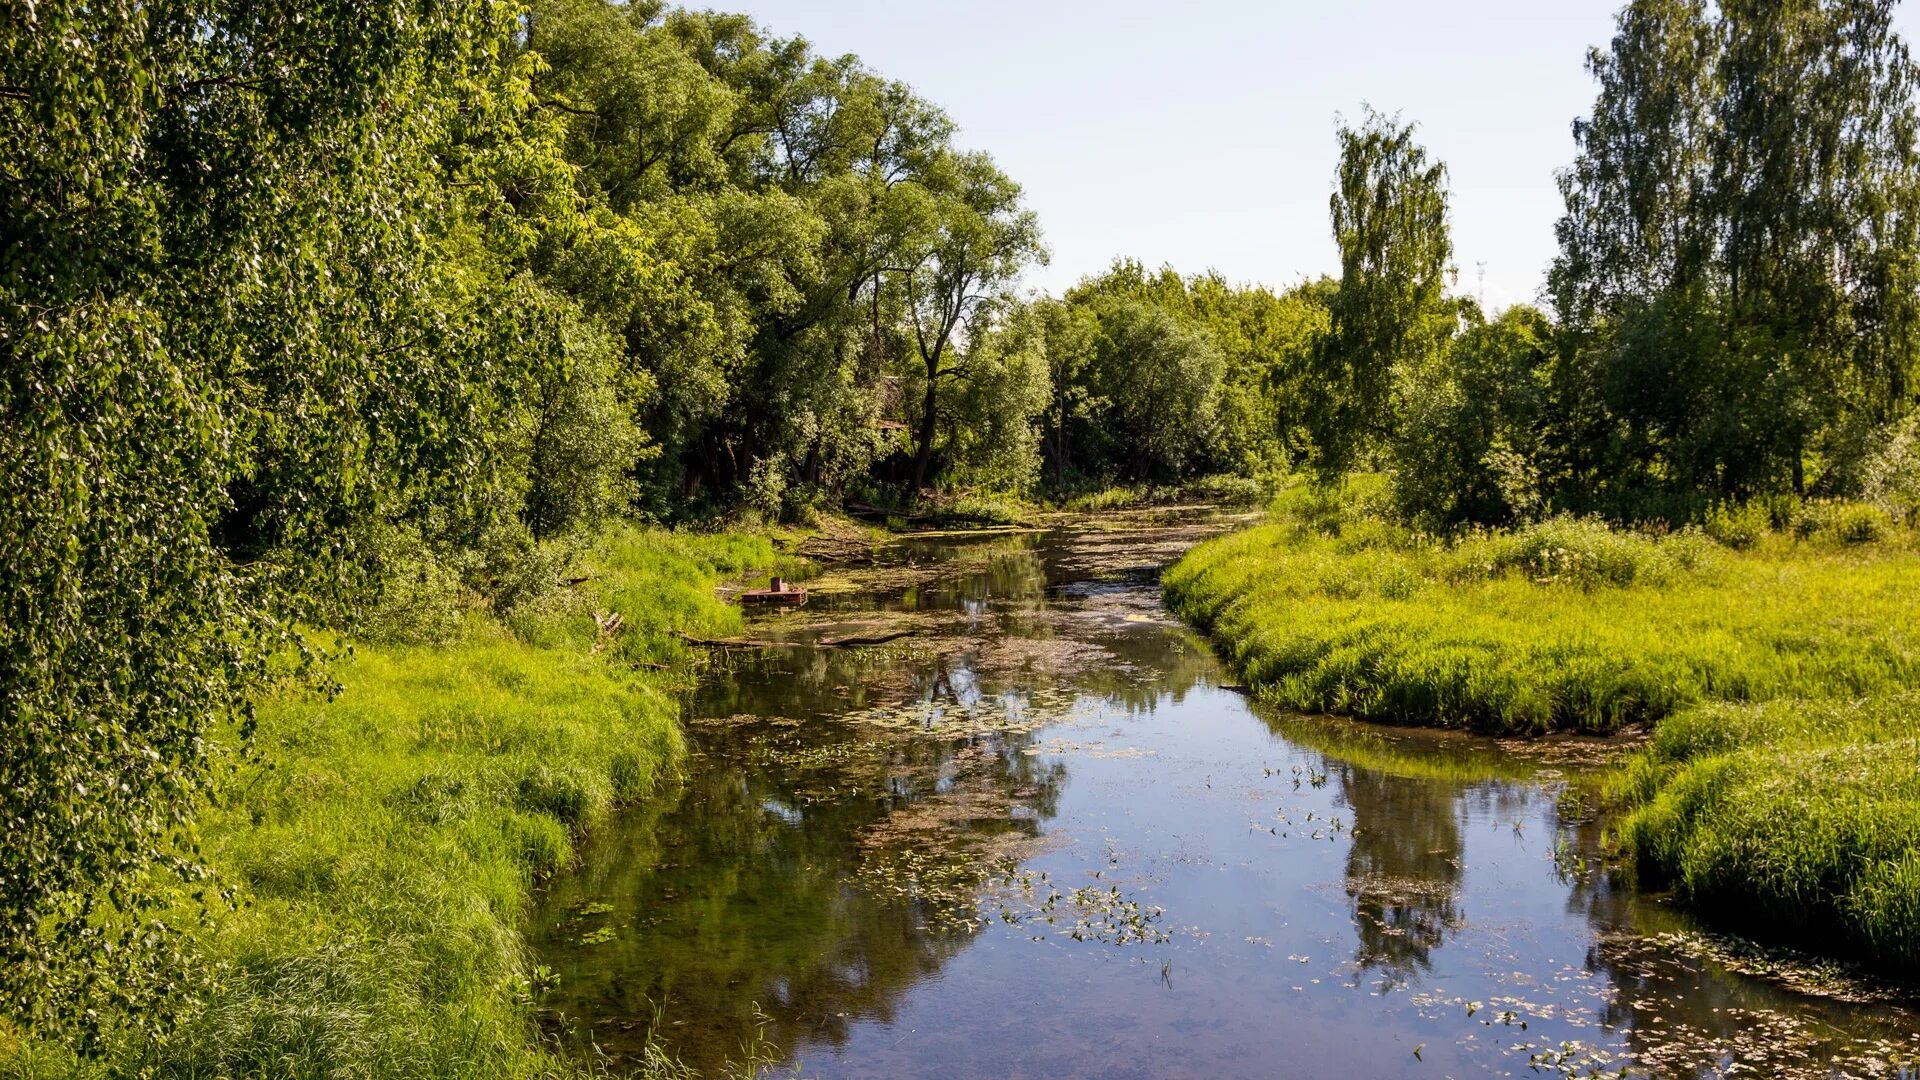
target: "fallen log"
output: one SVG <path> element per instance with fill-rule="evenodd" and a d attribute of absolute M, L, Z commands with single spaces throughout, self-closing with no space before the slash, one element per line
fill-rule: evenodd
<path fill-rule="evenodd" d="M 843 648 L 869 647 L 887 644 L 917 634 L 918 630 L 904 630 L 885 634 L 868 637 L 849 637 L 819 641 L 818 647 Z"/>
<path fill-rule="evenodd" d="M 907 630 L 869 637 L 850 637 L 812 641 L 783 641 L 748 639 L 703 639 L 676 631 L 676 636 L 688 644 L 698 647 L 728 649 L 777 648 L 857 648 L 884 645 L 917 634 L 918 630 Z"/>

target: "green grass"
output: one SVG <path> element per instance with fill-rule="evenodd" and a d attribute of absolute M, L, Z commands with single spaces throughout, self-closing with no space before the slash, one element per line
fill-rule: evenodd
<path fill-rule="evenodd" d="M 1746 929 L 1866 959 L 1873 966 L 1910 977 L 1920 963 L 1920 695 L 1896 694 L 1858 701 L 1783 700 L 1757 705 L 1708 704 L 1677 714 L 1660 725 L 1647 752 L 1634 762 L 1620 785 L 1631 810 L 1621 826 L 1621 838 L 1648 882 L 1670 886 L 1697 906 Z"/>
<path fill-rule="evenodd" d="M 1288 707 L 1397 723 L 1458 727 L 1491 734 L 1536 734 L 1559 729 L 1603 733 L 1656 720 L 1698 701 L 1871 695 L 1912 685 L 1920 668 L 1920 561 L 1905 543 L 1853 545 L 1779 537 L 1740 553 L 1691 532 L 1658 538 L 1565 518 L 1513 532 L 1445 542 L 1417 535 L 1360 511 L 1330 512 L 1307 496 L 1284 497 L 1271 523 L 1200 546 L 1165 575 L 1166 594 L 1175 612 L 1206 629 L 1260 694 Z"/>
<path fill-rule="evenodd" d="M 363 647 L 334 673 L 344 688 L 333 701 L 293 692 L 263 703 L 251 759 L 240 765 L 198 824 L 205 860 L 241 901 L 195 934 L 191 953 L 217 981 L 166 1043 L 126 1041 L 107 1061 L 82 1067 L 51 1046 L 27 1044 L 0 1072 L 38 1076 L 146 1073 L 163 1077 L 520 1077 L 571 1075 L 577 1069 L 543 1049 L 535 1022 L 536 973 L 518 932 L 534 888 L 571 863 L 576 838 L 620 804 L 644 798 L 682 751 L 670 673 L 653 671 L 682 655 L 673 628 L 713 637 L 738 631 L 739 613 L 714 599 L 716 580 L 777 562 L 771 543 L 760 537 L 706 537 L 634 530 L 611 535 L 591 556 L 592 580 L 519 610 L 506 625 L 476 616 L 452 645 Z M 619 611 L 628 629 L 596 653 L 596 612 Z"/>
<path fill-rule="evenodd" d="M 1840 504 L 1767 513 L 1741 508 L 1718 509 L 1706 530 L 1654 535 L 1562 518 L 1515 531 L 1442 539 L 1413 533 L 1376 513 L 1377 487 L 1365 482 L 1335 495 L 1297 488 L 1281 495 L 1268 524 L 1202 545 L 1164 576 L 1170 606 L 1203 628 L 1260 696 L 1292 709 L 1506 735 L 1566 730 L 1607 734 L 1629 724 L 1653 725 L 1654 739 L 1615 785 L 1625 807 L 1618 836 L 1647 884 L 1667 886 L 1729 923 L 1910 973 L 1920 961 L 1920 684 L 1920 560 L 1914 536 L 1871 508 Z"/>

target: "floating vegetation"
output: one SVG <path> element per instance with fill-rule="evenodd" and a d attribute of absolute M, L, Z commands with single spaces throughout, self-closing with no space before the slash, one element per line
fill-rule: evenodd
<path fill-rule="evenodd" d="M 987 735 L 1029 734 L 1041 728 L 1070 723 L 1076 714 L 1079 698 L 1073 691 L 1062 688 L 1040 688 L 1024 694 L 1006 694 L 969 700 L 946 698 L 914 701 L 890 706 L 881 706 L 844 713 L 840 721 L 898 732 L 953 738 L 967 738 Z"/>
<path fill-rule="evenodd" d="M 815 770 L 838 769 L 857 764 L 883 760 L 889 744 L 871 740 L 858 740 L 796 745 L 763 740 L 756 742 L 747 759 L 758 764 L 778 765 L 789 770 Z"/>
<path fill-rule="evenodd" d="M 1034 931 L 1043 924 L 1054 934 L 1080 941 L 1095 941 L 1112 945 L 1161 944 L 1172 941 L 1172 935 L 1159 925 L 1165 913 L 1163 908 L 1143 905 L 1126 897 L 1118 886 L 1086 886 L 1062 890 L 1047 873 L 1022 869 L 988 882 L 988 893 L 1000 922 Z"/>
<path fill-rule="evenodd" d="M 1113 748 L 1099 742 L 1079 742 L 1056 738 L 1024 747 L 1021 752 L 1027 756 L 1060 755 L 1070 754 L 1090 758 L 1141 758 L 1157 756 L 1156 751 L 1132 747 Z"/>
<path fill-rule="evenodd" d="M 1813 957 L 1788 949 L 1769 947 L 1730 935 L 1689 932 L 1666 932 L 1626 942 L 1612 941 L 1614 949 L 1644 947 L 1665 949 L 1696 960 L 1705 960 L 1731 971 L 1776 983 L 1801 994 L 1855 1004 L 1905 1002 L 1911 993 L 1850 965 Z"/>
<path fill-rule="evenodd" d="M 1536 1073 L 1555 1073 L 1567 1077 L 1597 1077 L 1610 1074 L 1625 1077 L 1632 1075 L 1626 1066 L 1615 1064 L 1621 1060 L 1619 1055 L 1604 1048 L 1578 1040 L 1568 1040 L 1553 1046 L 1524 1043 L 1513 1047 L 1511 1053 L 1528 1053 L 1528 1067 Z"/>

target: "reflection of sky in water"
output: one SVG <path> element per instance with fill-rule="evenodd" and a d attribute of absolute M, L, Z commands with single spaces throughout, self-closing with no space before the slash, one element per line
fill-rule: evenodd
<path fill-rule="evenodd" d="M 822 619 L 874 609 L 938 616 L 931 641 L 891 658 L 803 650 L 739 658 L 713 672 L 691 699 L 694 753 L 685 782 L 593 837 L 582 872 L 558 883 L 535 924 L 535 945 L 564 978 L 552 1004 L 614 1055 L 635 1053 L 658 1016 L 660 1040 L 695 1067 L 716 1068 L 757 1030 L 807 1076 L 1431 1076 L 1578 1072 L 1604 1061 L 1677 1076 L 1739 1060 L 1765 1075 L 1875 1052 L 1861 1040 L 1886 1039 L 1920 1051 L 1920 1022 L 1890 1006 L 1850 1006 L 1799 997 L 1649 939 L 1690 928 L 1676 912 L 1617 888 L 1572 858 L 1598 851 L 1601 823 L 1563 810 L 1556 782 L 1521 781 L 1538 767 L 1464 740 L 1365 731 L 1334 722 L 1256 715 L 1193 636 L 1165 624 L 1135 537 L 1092 534 L 913 545 L 901 562 L 954 561 L 955 571 L 820 604 Z M 972 895 L 983 851 L 1005 862 L 975 934 L 943 928 L 943 887 Z M 1147 941 L 1107 932 L 1130 917 Z M 1151 547 L 1159 560 L 1186 540 Z M 580 941 L 609 927 L 611 942 Z"/>

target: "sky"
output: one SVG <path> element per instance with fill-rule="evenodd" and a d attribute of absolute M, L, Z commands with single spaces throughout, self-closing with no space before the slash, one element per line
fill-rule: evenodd
<path fill-rule="evenodd" d="M 1619 0 L 1190 0 L 1186 3 L 1071 0 L 713 0 L 716 7 L 747 12 L 780 37 L 799 34 L 827 54 L 855 53 L 880 73 L 909 83 L 956 118 L 964 147 L 988 151 L 1023 188 L 1044 229 L 1053 260 L 1027 278 L 1030 286 L 1056 293 L 1124 256 L 1190 273 L 1216 269 L 1233 281 L 1282 287 L 1339 269 L 1328 221 L 1339 117 L 1358 118 L 1363 103 L 1418 123 L 1422 141 L 1450 170 L 1458 289 L 1479 296 L 1494 308 L 1536 299 L 1555 249 L 1552 227 L 1562 208 L 1554 174 L 1573 159 L 1570 122 L 1590 109 L 1596 89 L 1584 66 L 1587 50 L 1609 41 Z M 1909 41 L 1920 40 L 1920 16 L 1908 5 L 1896 17 Z"/>

